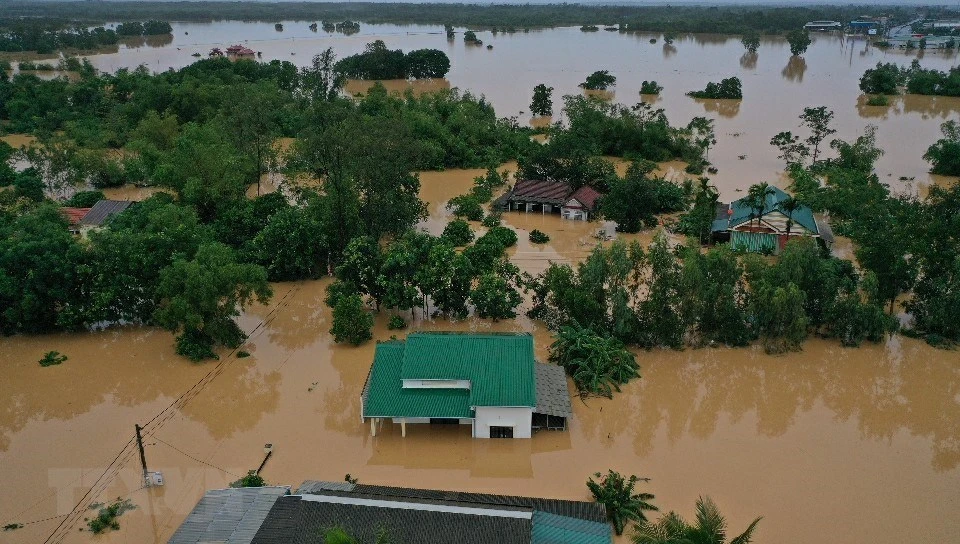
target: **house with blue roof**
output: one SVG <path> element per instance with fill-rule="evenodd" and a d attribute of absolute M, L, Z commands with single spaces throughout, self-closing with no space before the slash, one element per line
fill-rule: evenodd
<path fill-rule="evenodd" d="M 712 232 L 714 240 L 718 242 L 729 242 L 734 249 L 771 254 L 779 254 L 791 238 L 799 236 L 813 237 L 829 248 L 833 241 L 833 235 L 826 221 L 817 219 L 809 207 L 792 200 L 789 194 L 778 188 L 770 186 L 765 197 L 762 208 L 754 204 L 748 196 L 726 205 L 718 205 L 717 215 L 713 223 Z"/>
<path fill-rule="evenodd" d="M 563 430 L 572 412 L 566 375 L 560 366 L 535 362 L 533 337 L 529 334 L 516 334 L 436 332 L 418 332 L 409 334 L 405 341 L 391 341 L 378 344 L 371 369 L 361 395 L 363 422 L 370 421 L 372 436 L 384 422 L 399 424 L 402 436 L 406 436 L 407 424 L 441 424 L 470 425 L 474 438 L 530 438 L 535 429 Z"/>

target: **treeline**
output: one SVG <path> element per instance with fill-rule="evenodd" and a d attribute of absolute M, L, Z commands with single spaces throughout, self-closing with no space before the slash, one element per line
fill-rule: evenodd
<path fill-rule="evenodd" d="M 858 6 L 772 7 L 737 6 L 717 7 L 695 6 L 624 6 L 572 4 L 512 5 L 368 3 L 242 2 L 160 2 L 156 1 L 120 3 L 64 2 L 33 2 L 17 0 L 5 3 L 5 10 L 9 17 L 63 17 L 64 13 L 85 21 L 121 21 L 153 19 L 184 21 L 235 20 L 258 21 L 296 20 L 307 21 L 352 19 L 368 23 L 423 24 L 448 24 L 481 28 L 525 28 L 592 25 L 620 25 L 624 31 L 731 33 L 740 34 L 749 31 L 764 33 L 780 33 L 801 27 L 808 21 L 821 19 L 847 21 L 862 15 L 863 8 Z M 913 9 L 889 7 L 883 10 L 895 20 L 907 20 L 913 16 Z"/>
<path fill-rule="evenodd" d="M 95 49 L 106 46 L 116 45 L 121 37 L 170 34 L 173 30 L 167 22 L 155 21 L 122 23 L 114 30 L 99 26 L 91 29 L 73 22 L 63 21 L 63 13 L 42 20 L 26 18 L 18 19 L 7 17 L 0 18 L 0 51 L 15 52 L 34 51 L 41 54 L 48 54 L 61 49 Z"/>
<path fill-rule="evenodd" d="M 422 97 L 389 95 L 378 85 L 360 102 L 341 97 L 334 55 L 329 49 L 304 70 L 283 62 L 203 60 L 181 70 L 152 75 L 145 69 L 100 75 L 85 62 L 78 81 L 43 81 L 28 75 L 0 79 L 0 115 L 11 129 L 36 134 L 39 142 L 24 153 L 31 167 L 22 172 L 0 171 L 0 183 L 14 188 L 0 192 L 0 332 L 37 333 L 130 323 L 148 323 L 165 327 L 177 333 L 177 352 L 195 359 L 211 356 L 216 345 L 236 346 L 243 337 L 232 319 L 245 304 L 269 297 L 268 281 L 316 278 L 337 268 L 350 241 L 364 237 L 374 240 L 403 238 L 425 214 L 416 170 L 496 164 L 519 155 L 531 144 L 526 130 L 499 118 L 484 100 L 450 90 Z M 130 182 L 159 187 L 167 191 L 132 207 L 86 241 L 73 238 L 52 199 L 90 202 L 81 190 Z M 282 168 L 292 181 L 286 192 L 247 198 L 248 187 L 268 171 Z M 274 142 L 283 135 L 298 137 L 288 152 L 281 155 Z"/>
<path fill-rule="evenodd" d="M 336 63 L 336 70 L 348 78 L 370 80 L 442 78 L 450 71 L 450 60 L 444 52 L 436 49 L 426 49 L 414 50 L 405 54 L 400 50 L 388 50 L 383 40 L 377 40 L 366 45 L 364 52 L 343 58 Z"/>
<path fill-rule="evenodd" d="M 954 67 L 945 72 L 933 69 L 921 69 L 918 59 L 914 59 L 909 68 L 904 68 L 894 63 L 878 63 L 876 67 L 867 69 L 860 80 L 860 88 L 864 93 L 882 95 L 895 95 L 900 93 L 900 87 L 904 87 L 907 93 L 914 94 L 944 96 L 960 96 L 960 67 Z"/>

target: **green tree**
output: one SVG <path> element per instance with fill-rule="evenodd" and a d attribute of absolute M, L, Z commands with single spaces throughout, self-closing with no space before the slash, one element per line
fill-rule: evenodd
<path fill-rule="evenodd" d="M 299 207 L 287 207 L 271 216 L 265 226 L 250 242 L 251 252 L 256 262 L 265 268 L 271 281 L 286 281 L 316 278 L 325 273 L 328 254 L 325 237 L 320 224 L 312 215 L 309 210 Z"/>
<path fill-rule="evenodd" d="M 786 39 L 790 47 L 791 55 L 796 56 L 803 55 L 812 42 L 809 33 L 805 30 L 801 29 L 797 29 L 786 33 Z"/>
<path fill-rule="evenodd" d="M 244 333 L 233 320 L 245 306 L 253 302 L 266 303 L 272 295 L 265 270 L 258 265 L 236 263 L 233 251 L 225 245 L 216 242 L 201 244 L 192 260 L 178 259 L 161 271 L 157 291 L 160 302 L 153 316 L 158 325 L 177 333 L 177 353 L 195 360 L 216 356 L 212 349 L 216 343 L 235 348 L 243 341 Z"/>
<path fill-rule="evenodd" d="M 800 141 L 800 137 L 789 131 L 782 131 L 774 136 L 769 143 L 780 150 L 779 158 L 786 162 L 788 169 L 794 165 L 803 165 L 810 153 L 809 147 Z"/>
<path fill-rule="evenodd" d="M 459 219 L 455 219 L 447 224 L 444 229 L 441 237 L 451 244 L 456 247 L 462 247 L 472 242 L 474 238 L 474 234 L 469 225 L 466 221 Z"/>
<path fill-rule="evenodd" d="M 470 291 L 470 300 L 474 307 L 478 317 L 496 320 L 512 318 L 516 316 L 516 308 L 522 301 L 522 297 L 508 277 L 504 277 L 504 273 L 488 272 L 480 275 L 475 287 Z"/>
<path fill-rule="evenodd" d="M 617 339 L 600 335 L 592 329 L 582 327 L 575 323 L 560 327 L 550 348 L 550 360 L 563 367 L 573 379 L 581 394 L 593 394 L 612 398 L 613 390 L 620 392 L 620 386 L 639 376 L 639 368 L 634 355 Z"/>
<path fill-rule="evenodd" d="M 313 57 L 311 65 L 301 69 L 299 93 L 302 98 L 312 102 L 329 102 L 338 98 L 345 81 L 344 75 L 336 70 L 336 57 L 331 46 L 321 53 Z"/>
<path fill-rule="evenodd" d="M 774 354 L 800 350 L 802 341 L 806 338 L 808 321 L 804 311 L 804 294 L 795 284 L 777 285 L 767 281 L 751 281 L 751 311 L 756 321 L 756 325 L 766 352 Z"/>
<path fill-rule="evenodd" d="M 802 123 L 810 130 L 811 134 L 806 140 L 807 145 L 812 149 L 812 161 L 816 164 L 818 157 L 820 144 L 829 136 L 837 132 L 829 126 L 835 113 L 831 110 L 829 110 L 824 106 L 819 107 L 806 107 L 800 117 Z"/>
<path fill-rule="evenodd" d="M 258 197 L 260 193 L 260 177 L 267 172 L 269 164 L 275 160 L 276 152 L 273 143 L 279 133 L 279 114 L 281 107 L 281 96 L 275 84 L 271 82 L 259 82 L 254 84 L 236 85 L 229 88 L 221 121 L 230 137 L 234 146 L 245 157 L 248 183 L 256 183 Z"/>
<path fill-rule="evenodd" d="M 616 82 L 616 77 L 611 74 L 606 70 L 600 70 L 594 72 L 587 77 L 584 82 L 579 85 L 582 88 L 589 90 L 606 90 L 610 87 L 615 86 Z"/>
<path fill-rule="evenodd" d="M 333 309 L 332 326 L 330 330 L 336 343 L 348 342 L 356 346 L 368 341 L 372 338 L 371 330 L 373 326 L 373 317 L 365 307 L 359 294 L 353 294 L 341 297 Z"/>
<path fill-rule="evenodd" d="M 960 174 L 960 124 L 953 120 L 949 120 L 941 124 L 941 130 L 943 137 L 929 147 L 923 156 L 924 160 L 928 161 L 932 164 L 931 173 L 955 176 Z"/>
<path fill-rule="evenodd" d="M 645 347 L 664 346 L 678 349 L 683 345 L 684 327 L 680 312 L 680 267 L 676 257 L 669 249 L 664 231 L 658 231 L 648 249 L 646 258 L 649 269 L 649 277 L 647 281 L 648 295 L 639 305 L 640 326 L 641 330 L 639 343 Z"/>
<path fill-rule="evenodd" d="M 360 236 L 351 240 L 345 249 L 341 260 L 336 269 L 336 275 L 338 279 L 355 286 L 360 292 L 373 298 L 378 308 L 384 297 L 384 287 L 380 280 L 380 276 L 384 258 L 379 243 L 375 240 L 366 236 Z"/>
<path fill-rule="evenodd" d="M 697 116 L 690 121 L 687 126 L 687 130 L 690 131 L 692 137 L 695 144 L 702 149 L 704 158 L 708 158 L 709 154 L 709 148 L 716 143 L 713 119 Z"/>
<path fill-rule="evenodd" d="M 421 49 L 410 51 L 406 56 L 406 77 L 411 77 L 416 79 L 429 78 L 445 78 L 450 69 L 451 64 L 447 55 L 442 51 L 435 49 Z"/>
<path fill-rule="evenodd" d="M 549 87 L 542 83 L 534 86 L 532 101 L 530 105 L 530 110 L 533 116 L 551 116 L 553 112 L 552 97 L 553 87 Z"/>
<path fill-rule="evenodd" d="M 670 512 L 655 522 L 642 521 L 636 525 L 630 540 L 635 544 L 727 544 L 727 522 L 713 501 L 708 497 L 699 497 L 696 503 L 696 521 L 691 525 L 674 512 Z M 745 531 L 729 540 L 729 544 L 749 544 L 762 517 L 758 517 L 749 525 Z"/>
<path fill-rule="evenodd" d="M 646 521 L 645 511 L 659 511 L 658 507 L 650 503 L 655 497 L 651 493 L 635 493 L 635 487 L 638 482 L 650 482 L 649 478 L 640 478 L 634 475 L 627 478 L 612 470 L 608 470 L 606 476 L 598 472 L 588 479 L 587 486 L 596 501 L 602 504 L 606 507 L 608 518 L 618 536 L 622 535 L 627 523 L 631 521 L 641 523 Z"/>
<path fill-rule="evenodd" d="M 709 345 L 716 342 L 731 346 L 744 346 L 752 339 L 746 298 L 746 287 L 741 264 L 727 243 L 711 249 L 704 255 L 697 247 L 688 248 L 683 251 L 679 282 L 680 313 L 683 318 L 688 342 L 695 346 Z"/>
<path fill-rule="evenodd" d="M 896 63 L 889 63 L 883 64 L 878 62 L 875 68 L 870 68 L 865 71 L 860 80 L 859 84 L 860 90 L 867 94 L 888 95 L 893 95 L 898 94 L 898 86 L 903 85 L 906 77 L 905 72 Z"/>
<path fill-rule="evenodd" d="M 756 53 L 759 48 L 760 44 L 760 38 L 759 34 L 755 31 L 751 31 L 744 34 L 741 38 L 741 42 L 744 47 L 748 52 L 752 53 Z"/>
<path fill-rule="evenodd" d="M 656 222 L 655 214 L 684 210 L 687 203 L 679 187 L 661 178 L 654 178 L 649 175 L 656 165 L 648 161 L 638 161 L 630 165 L 624 178 L 615 178 L 606 194 L 600 200 L 598 210 L 602 217 L 617 222 L 617 230 L 624 232 L 638 232 L 645 226 L 653 226 Z"/>
<path fill-rule="evenodd" d="M 718 192 L 714 186 L 710 185 L 708 178 L 701 177 L 694 191 L 694 197 L 692 209 L 681 217 L 678 230 L 684 234 L 695 237 L 702 245 L 710 242 L 713 223 L 716 217 L 716 211 L 718 199 Z"/>
<path fill-rule="evenodd" d="M 703 91 L 689 91 L 687 95 L 694 98 L 707 99 L 742 99 L 742 84 L 740 79 L 736 77 L 722 79 L 719 83 L 709 81 Z"/>
<path fill-rule="evenodd" d="M 746 201 L 751 209 L 751 221 L 755 220 L 759 223 L 765 212 L 768 196 L 774 194 L 773 188 L 766 182 L 751 185 L 747 193 Z"/>

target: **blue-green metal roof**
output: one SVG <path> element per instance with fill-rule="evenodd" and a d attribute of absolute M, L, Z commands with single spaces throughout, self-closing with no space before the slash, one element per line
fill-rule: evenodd
<path fill-rule="evenodd" d="M 421 417 L 466 419 L 475 417 L 470 407 L 470 391 L 465 389 L 402 389 L 401 369 L 406 344 L 395 341 L 378 344 L 371 372 L 368 380 L 366 397 L 364 403 L 364 417 Z"/>
<path fill-rule="evenodd" d="M 608 523 L 602 523 L 553 514 L 540 511 L 534 511 L 532 519 L 532 525 L 531 544 L 610 544 L 612 540 L 611 527 Z"/>
<path fill-rule="evenodd" d="M 532 336 L 528 334 L 431 333 L 411 333 L 407 338 L 400 379 L 417 380 L 467 380 L 471 381 L 470 406 L 527 406 L 532 407 L 536 406 L 534 345 Z"/>
<path fill-rule="evenodd" d="M 755 210 L 749 205 L 749 197 L 745 197 L 732 202 L 731 207 L 732 213 L 726 223 L 726 228 L 717 228 L 724 226 L 719 220 L 714 222 L 713 231 L 728 230 L 752 220 Z M 791 197 L 785 191 L 773 186 L 769 186 L 770 192 L 766 195 L 765 205 L 761 215 L 766 215 L 776 211 L 788 215 L 785 211 L 781 210 L 780 204 Z M 792 221 L 802 226 L 812 233 L 820 233 L 812 212 L 808 206 L 800 205 L 792 212 Z"/>

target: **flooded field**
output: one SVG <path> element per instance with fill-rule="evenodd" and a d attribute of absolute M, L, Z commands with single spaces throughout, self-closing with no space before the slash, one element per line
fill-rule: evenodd
<path fill-rule="evenodd" d="M 142 64 L 154 71 L 182 67 L 195 61 L 194 52 L 205 56 L 211 48 L 241 43 L 261 53 L 261 60 L 280 59 L 306 66 L 314 55 L 331 46 L 340 57 L 361 52 L 367 42 L 381 38 L 391 49 L 439 48 L 447 53 L 453 65 L 447 79 L 410 83 L 399 81 L 386 82 L 388 89 L 421 92 L 452 86 L 486 96 L 501 116 L 515 116 L 524 123 L 530 119 L 529 105 L 533 87 L 540 82 L 554 88 L 554 111 L 560 113 L 562 94 L 582 94 L 578 86 L 590 72 L 604 68 L 619 78 L 608 98 L 627 105 L 645 101 L 665 109 L 673 124 L 685 124 L 698 114 L 716 119 L 717 144 L 709 153 L 719 172 L 711 177 L 724 198 L 737 198 L 737 190 L 761 181 L 783 183 L 777 176 L 783 166 L 769 140 L 777 131 L 798 129 L 798 118 L 804 107 L 824 105 L 835 111 L 836 137 L 850 140 L 860 135 L 867 124 L 877 125 L 878 145 L 886 152 L 877 165 L 881 178 L 900 191 L 921 191 L 933 181 L 922 156 L 927 147 L 940 137 L 939 124 L 960 111 L 960 98 L 912 96 L 895 98 L 888 107 L 868 107 L 857 86 L 863 71 L 881 61 L 908 64 L 916 58 L 923 67 L 945 70 L 955 64 L 955 53 L 886 51 L 872 47 L 865 41 L 818 33 L 803 58 L 791 58 L 787 44 L 781 39 L 765 37 L 757 54 L 746 54 L 737 37 L 709 35 L 682 35 L 671 45 L 648 43 L 657 34 L 582 33 L 576 27 L 508 34 L 479 32 L 478 37 L 495 48 L 466 46 L 460 38 L 448 42 L 440 26 L 362 25 L 360 33 L 350 36 L 309 31 L 307 22 L 284 21 L 284 32 L 277 32 L 271 23 L 220 22 L 208 23 L 175 23 L 173 40 L 121 44 L 117 51 L 88 57 L 97 68 L 110 71 Z M 731 75 L 742 79 L 744 100 L 693 100 L 684 94 Z M 665 88 L 660 97 L 638 94 L 643 80 L 655 80 Z M 348 92 L 365 92 L 369 82 L 349 82 Z"/>
<path fill-rule="evenodd" d="M 542 432 L 530 440 L 474 440 L 466 428 L 410 426 L 404 439 L 390 424 L 374 439 L 360 420 L 360 392 L 373 356 L 374 342 L 358 347 L 335 345 L 328 333 L 331 315 L 323 300 L 329 280 L 276 284 L 271 304 L 250 309 L 239 322 L 250 335 L 244 359 L 224 350 L 219 361 L 194 364 L 175 356 L 170 333 L 140 326 L 94 333 L 0 338 L 0 482 L 0 521 L 27 524 L 22 529 L 2 533 L 2 543 L 34 543 L 54 534 L 63 542 L 87 543 L 92 536 L 80 531 L 89 503 L 129 497 L 138 507 L 120 517 L 121 530 L 96 538 L 96 542 L 165 542 L 206 489 L 222 487 L 261 463 L 264 443 L 274 444 L 274 453 L 261 474 L 271 483 L 297 485 L 305 478 L 341 480 L 348 472 L 362 482 L 587 499 L 585 480 L 591 473 L 609 468 L 652 478 L 644 490 L 656 494 L 656 505 L 690 515 L 698 494 L 713 496 L 735 529 L 763 514 L 756 541 L 796 544 L 817 540 L 836 543 L 954 542 L 960 529 L 960 352 L 938 351 L 918 341 L 895 336 L 884 344 L 848 350 L 831 341 L 809 340 L 802 352 L 774 358 L 755 348 L 638 352 L 643 375 L 613 399 L 576 399 L 569 432 Z M 556 216 L 512 212 L 503 219 L 522 234 L 510 257 L 524 270 L 536 273 L 551 260 L 577 262 L 591 249 L 598 224 L 563 221 Z M 467 190 L 480 169 L 421 174 L 422 192 L 432 217 L 423 225 L 433 232 L 445 223 L 444 201 Z M 546 360 L 550 336 L 541 324 L 524 318 L 506 322 L 426 320 L 418 315 L 411 330 L 532 331 L 539 360 Z M 164 487 L 141 489 L 139 456 L 133 444 L 134 424 L 143 424 L 148 468 L 164 472 Z M 62 366 L 42 368 L 36 362 L 49 349 L 70 357 Z M 534 227 L 549 233 L 552 242 L 534 247 L 525 237 Z M 386 330 L 387 313 L 377 316 L 376 340 L 406 333 Z M 648 242 L 650 231 L 635 236 Z"/>

